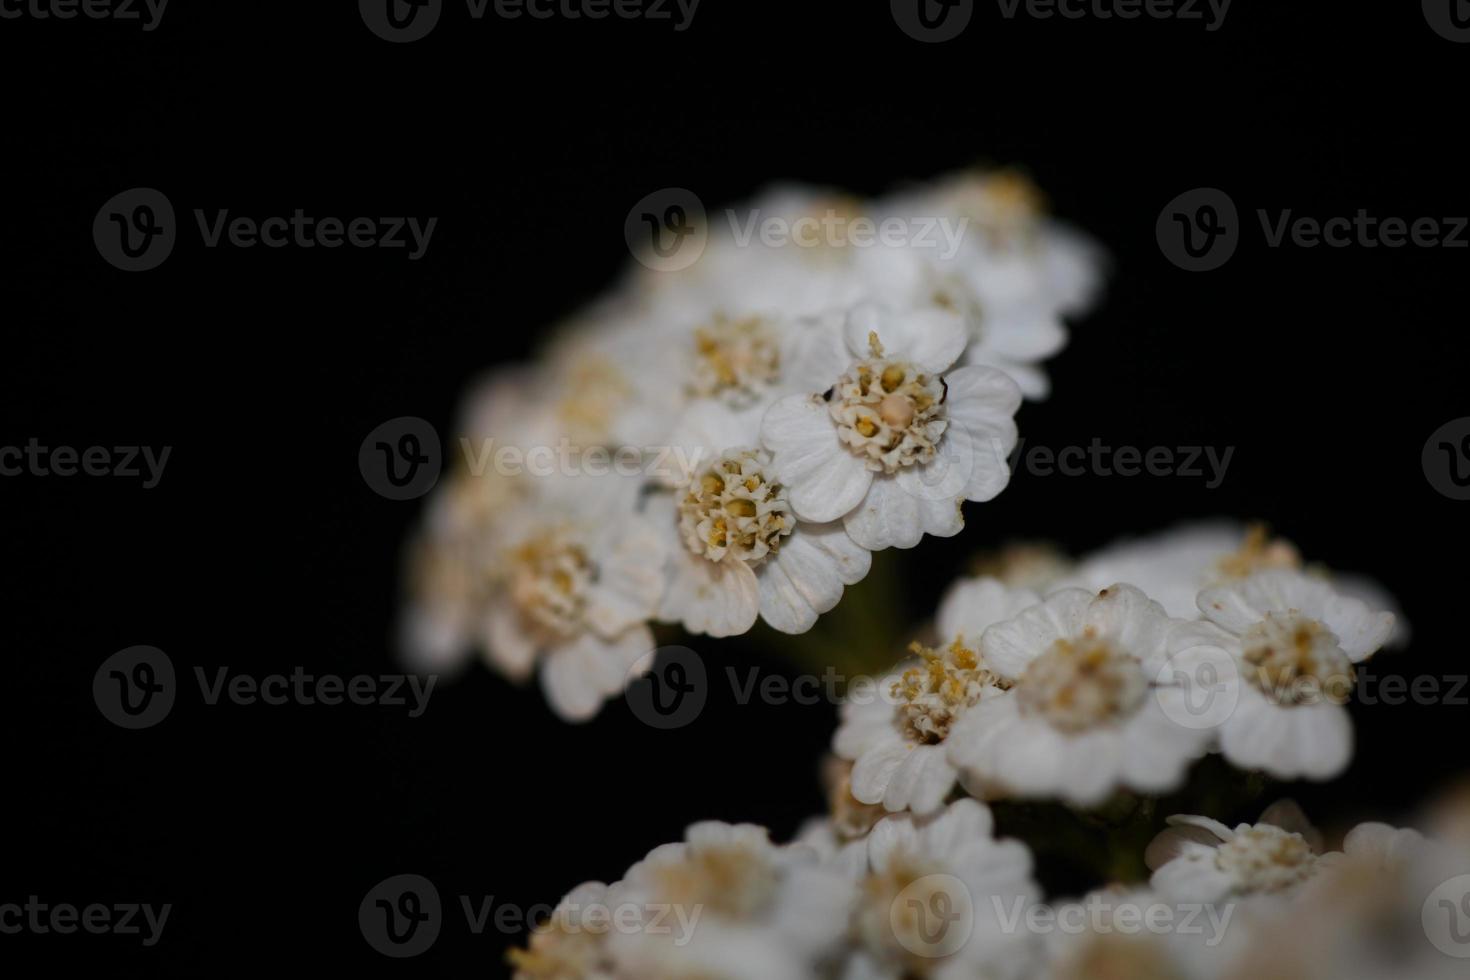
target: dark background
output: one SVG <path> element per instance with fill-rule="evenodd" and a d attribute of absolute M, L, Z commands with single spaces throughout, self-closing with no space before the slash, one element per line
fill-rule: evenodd
<path fill-rule="evenodd" d="M 532 906 L 587 878 L 610 879 L 696 818 L 760 821 L 784 839 L 823 804 L 814 771 L 836 720 L 831 706 L 738 704 L 719 683 L 699 721 L 674 733 L 651 730 L 615 701 L 589 726 L 559 724 L 535 690 L 519 691 L 476 666 L 415 721 L 385 707 L 206 707 L 190 691 L 193 671 L 389 673 L 401 547 L 422 506 L 374 495 L 357 472 L 358 443 L 383 420 L 414 414 L 447 429 L 460 393 L 485 367 L 528 355 L 549 325 L 608 287 L 628 261 L 622 228 L 629 207 L 654 189 L 684 185 L 720 208 L 781 177 L 874 192 L 985 160 L 1027 167 L 1063 216 L 1102 240 L 1115 259 L 1108 293 L 1052 367 L 1055 395 L 1018 418 L 1028 443 L 1237 447 L 1222 487 L 1188 479 L 1019 476 L 995 503 L 970 507 L 967 532 L 899 557 L 902 608 L 917 623 L 977 550 L 1017 538 L 1049 538 L 1077 552 L 1186 518 L 1225 514 L 1267 520 L 1315 560 L 1376 576 L 1399 596 L 1416 631 L 1411 649 L 1376 662 L 1377 673 L 1464 673 L 1465 507 L 1435 492 L 1420 466 L 1425 439 L 1465 409 L 1464 249 L 1267 249 L 1254 210 L 1412 218 L 1465 215 L 1462 90 L 1470 49 L 1438 38 L 1413 3 L 1377 10 L 1237 1 L 1218 33 L 1197 22 L 1005 20 L 987 3 L 959 41 L 923 46 L 898 31 L 885 5 L 705 0 L 688 32 L 649 22 L 473 21 L 453 2 L 429 39 L 395 47 L 368 34 L 353 4 L 173 3 L 155 32 L 116 22 L 0 20 L 4 354 L 0 356 L 0 444 L 173 446 L 160 486 L 107 478 L 0 478 L 5 838 L 0 901 L 173 903 L 159 946 L 117 936 L 0 936 L 0 962 L 102 963 L 118 973 L 232 975 L 305 964 L 378 974 L 497 974 L 509 936 L 468 934 L 455 895 Z M 186 221 L 195 207 L 252 215 L 439 216 L 428 253 L 203 248 L 191 224 L 162 268 L 125 275 L 98 257 L 90 226 L 104 200 L 135 185 L 162 189 Z M 1355 707 L 1360 745 L 1351 771 L 1335 784 L 1292 788 L 1330 824 L 1409 812 L 1463 767 L 1465 707 Z M 356 904 L 377 880 L 408 871 L 433 878 L 450 908 L 436 948 L 406 964 L 379 958 L 358 934 Z M 91 678 L 105 656 L 136 643 L 163 648 L 187 682 L 167 721 L 142 733 L 112 727 L 91 703 Z M 1222 270 L 1190 275 L 1167 263 L 1154 240 L 1154 220 L 1173 196 L 1200 185 L 1226 189 L 1247 221 L 1242 247 Z M 796 672 L 757 635 L 694 645 L 714 670 L 751 663 L 787 676 Z"/>

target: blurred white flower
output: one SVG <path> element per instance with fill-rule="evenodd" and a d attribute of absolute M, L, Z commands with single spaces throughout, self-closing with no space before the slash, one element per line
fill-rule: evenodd
<path fill-rule="evenodd" d="M 552 707 L 566 720 L 583 721 L 596 714 L 604 700 L 623 691 L 630 669 L 656 646 L 646 622 L 653 616 L 662 588 L 663 540 L 656 530 L 634 512 L 637 484 L 619 476 L 547 477 L 538 481 L 538 495 L 505 516 L 506 529 L 493 566 L 498 573 L 483 614 L 481 646 L 490 663 L 515 681 L 524 678 L 539 665 L 542 689 Z"/>
<path fill-rule="evenodd" d="M 841 970 L 842 980 L 901 980 L 914 977 L 942 980 L 981 977 L 1024 977 L 1034 951 L 1032 937 L 1024 927 L 1027 909 L 1041 896 L 1031 876 L 1031 852 L 1019 841 L 994 839 L 990 810 L 976 800 L 962 799 L 926 819 L 907 814 L 889 816 L 876 825 L 867 840 L 867 871 L 856 881 L 852 931 L 853 948 Z"/>
<path fill-rule="evenodd" d="M 1361 601 L 1339 595 L 1326 583 L 1289 570 L 1267 570 L 1235 583 L 1205 590 L 1198 596 L 1198 607 L 1207 620 L 1178 628 L 1170 642 L 1170 668 L 1193 677 L 1206 676 L 1229 688 L 1228 695 L 1239 700 L 1220 726 L 1221 751 L 1231 763 L 1242 768 L 1262 770 L 1278 778 L 1329 779 L 1341 772 L 1351 759 L 1353 743 L 1352 723 L 1344 707 L 1354 685 L 1354 666 L 1379 649 L 1392 632 L 1393 614 L 1374 611 Z"/>
<path fill-rule="evenodd" d="M 1174 723 L 1173 700 L 1183 697 L 1183 690 L 1154 683 L 1166 661 L 1167 638 L 1176 621 L 1138 589 L 1120 583 L 1096 593 L 1068 588 L 986 630 L 980 646 L 985 665 L 1012 684 L 1005 693 L 958 721 L 948 741 L 948 759 L 966 773 L 968 783 L 1024 797 L 1057 797 L 1082 806 L 1098 805 L 1120 787 L 1148 793 L 1164 793 L 1179 786 L 1190 763 L 1208 750 L 1210 734 Z"/>
<path fill-rule="evenodd" d="M 821 866 L 814 851 L 800 846 L 775 847 L 763 827 L 706 822 L 690 826 L 684 842 L 661 845 L 630 869 L 619 887 L 619 901 L 649 914 L 642 928 L 620 930 L 609 939 L 615 961 L 624 976 L 641 980 L 680 980 L 689 976 L 725 980 L 807 980 L 823 958 L 832 955 L 843 941 L 850 903 L 850 882 L 836 871 Z"/>
<path fill-rule="evenodd" d="M 761 425 L 761 439 L 772 454 L 777 476 L 789 489 L 791 505 L 798 516 L 821 524 L 841 519 L 853 539 L 870 550 L 915 546 L 924 534 L 951 537 L 964 526 L 959 504 L 966 500 L 989 500 L 999 493 L 1010 479 L 1006 457 L 1018 439 L 1013 417 L 1020 403 L 1020 392 L 1005 374 L 982 366 L 951 369 L 967 340 L 959 317 L 939 310 L 894 315 L 867 304 L 850 312 L 840 330 L 824 323 L 825 338 L 791 381 L 808 393 L 784 397 L 768 410 Z"/>
<path fill-rule="evenodd" d="M 982 702 L 1000 695 L 1006 684 L 986 667 L 979 652 L 979 637 L 991 624 L 1007 619 L 1040 600 L 1033 592 L 1008 588 L 993 579 L 972 579 L 955 582 L 942 602 L 936 622 L 941 645 L 932 649 L 915 644 L 916 659 L 904 663 L 876 683 L 851 692 L 841 709 L 842 721 L 834 735 L 833 750 L 839 757 L 853 761 L 852 792 L 857 801 L 896 811 L 908 809 L 923 815 L 938 809 L 954 787 L 959 773 L 948 758 L 946 742 L 955 724 Z"/>
<path fill-rule="evenodd" d="M 1269 895 L 1286 896 L 1303 886 L 1318 870 L 1318 856 L 1322 847 L 1321 837 L 1292 800 L 1281 800 L 1267 809 L 1256 824 L 1240 824 L 1234 830 L 1209 817 L 1177 814 L 1168 818 L 1169 828 L 1158 834 L 1148 847 L 1145 858 L 1152 871 L 1151 886 L 1170 900 L 1215 903 L 1234 896 Z"/>

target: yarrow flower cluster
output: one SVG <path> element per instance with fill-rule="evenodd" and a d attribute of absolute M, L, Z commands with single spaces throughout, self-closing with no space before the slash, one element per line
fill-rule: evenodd
<path fill-rule="evenodd" d="M 1366 660 L 1409 634 L 1389 595 L 1371 581 L 1304 563 L 1297 547 L 1258 528 L 1222 522 L 1189 526 L 1073 559 L 1045 546 L 1019 545 L 986 557 L 951 589 L 890 670 L 843 703 L 824 773 L 830 809 L 782 845 L 762 826 L 702 822 L 632 865 L 617 882 L 580 884 L 509 958 L 517 980 L 1015 980 L 1030 978 L 1461 977 L 1470 954 L 1470 793 L 1451 798 L 1429 817 L 1427 832 L 1361 823 L 1332 846 L 1290 800 L 1258 810 L 1267 780 L 1329 780 L 1343 773 L 1355 752 L 1349 701 Z M 431 503 L 409 557 L 411 593 L 402 628 L 407 654 L 423 670 L 452 670 L 473 650 L 514 681 L 538 677 L 549 706 L 565 720 L 586 721 L 651 663 L 656 622 L 715 638 L 744 634 L 760 620 L 781 633 L 804 634 L 870 571 L 874 553 L 960 532 L 966 503 L 988 501 L 1006 487 L 1020 403 L 1050 394 L 1042 363 L 1066 344 L 1065 319 L 1089 305 L 1101 264 L 1092 245 L 1044 216 L 1037 190 L 1014 173 L 972 173 L 871 202 L 785 187 L 756 200 L 751 212 L 792 222 L 946 220 L 966 230 L 949 251 L 830 235 L 779 245 L 710 228 L 703 257 L 677 272 L 642 270 L 568 324 L 535 363 L 499 371 L 470 396 L 454 441 L 464 450 Z M 1097 887 L 1080 898 L 1046 895 L 1037 872 L 1055 861 L 1096 872 Z M 504 450 L 516 461 L 557 459 L 543 468 L 499 465 Z"/>
<path fill-rule="evenodd" d="M 785 633 L 803 634 L 869 571 L 872 552 L 960 532 L 965 501 L 988 501 L 1006 487 L 1020 401 L 1049 393 L 1041 363 L 1066 344 L 1065 318 L 1086 308 L 1100 278 L 1096 247 L 1046 216 L 1039 193 L 1018 173 L 971 172 L 869 202 L 804 188 L 780 187 L 752 203 L 751 216 L 796 222 L 832 216 L 921 229 L 939 220 L 957 232 L 943 250 L 918 235 L 868 242 L 842 235 L 777 243 L 713 223 L 701 258 L 676 272 L 643 268 L 564 327 L 535 363 L 498 372 L 471 394 L 452 443 L 461 452 L 413 547 L 403 643 L 412 662 L 425 670 L 451 670 L 474 648 L 513 680 L 538 674 L 549 703 L 563 719 L 584 720 L 619 691 L 653 645 L 648 624 L 665 621 L 713 638 L 746 633 L 758 619 Z"/>

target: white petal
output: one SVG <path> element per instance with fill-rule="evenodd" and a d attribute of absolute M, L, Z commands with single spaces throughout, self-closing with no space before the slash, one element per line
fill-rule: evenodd
<path fill-rule="evenodd" d="M 658 613 L 660 620 L 681 622 L 689 632 L 719 637 L 744 634 L 753 626 L 759 610 L 760 598 L 756 576 L 745 562 L 732 558 L 717 563 L 692 553 L 685 547 L 671 552 L 666 589 Z"/>
<path fill-rule="evenodd" d="M 1048 650 L 1057 640 L 1075 636 L 1081 627 L 1095 594 L 1082 589 L 1063 589 L 1047 597 L 1043 602 L 1027 608 L 1012 618 L 987 629 L 982 637 L 982 652 L 988 665 L 1003 676 L 1012 679 L 1019 677 L 1031 660 Z"/>
<path fill-rule="evenodd" d="M 844 519 L 845 530 L 857 544 L 874 552 L 891 547 L 914 548 L 926 533 L 938 537 L 951 537 L 963 529 L 963 517 L 958 496 L 951 496 L 932 499 L 909 469 L 894 476 L 876 475 L 865 497 Z"/>
<path fill-rule="evenodd" d="M 937 810 L 955 784 L 957 771 L 947 760 L 945 748 L 941 745 L 920 745 L 909 749 L 906 757 L 891 776 L 883 800 L 885 808 L 891 812 L 908 809 L 921 816 Z"/>
<path fill-rule="evenodd" d="M 523 627 L 518 612 L 508 599 L 502 598 L 491 604 L 484 614 L 482 625 L 482 651 L 491 664 L 512 680 L 520 681 L 528 677 L 538 651 L 538 644 Z"/>
<path fill-rule="evenodd" d="M 767 412 L 762 423 L 762 440 L 773 455 L 773 468 L 778 479 L 788 487 L 791 505 L 801 519 L 819 523 L 837 520 L 857 506 L 867 492 L 873 476 L 863 462 L 842 446 L 825 402 L 809 396 L 793 395 L 776 402 Z"/>
<path fill-rule="evenodd" d="M 875 805 L 883 802 L 893 775 L 908 756 L 911 746 L 903 741 L 872 749 L 855 762 L 850 779 L 852 796 L 860 802 Z"/>
<path fill-rule="evenodd" d="M 864 304 L 853 309 L 848 317 L 845 329 L 849 350 L 859 359 L 871 358 L 870 335 L 876 334 L 886 359 L 911 362 L 930 374 L 939 374 L 949 369 L 960 356 L 968 340 L 968 335 L 963 318 L 952 312 L 935 307 L 895 313 L 872 304 Z"/>
<path fill-rule="evenodd" d="M 793 534 L 785 540 L 775 558 L 764 563 L 757 572 L 762 618 L 775 629 L 792 634 L 802 633 L 811 628 L 818 616 L 838 605 L 846 585 L 861 581 L 871 566 L 871 553 L 855 543 L 840 524 L 799 524 Z"/>
<path fill-rule="evenodd" d="M 991 577 L 960 579 L 951 586 L 941 602 L 936 619 L 942 642 L 959 638 L 970 644 L 978 644 L 984 631 L 996 623 L 1011 618 L 1026 608 L 1041 602 L 1041 596 L 1029 589 L 1011 588 Z"/>

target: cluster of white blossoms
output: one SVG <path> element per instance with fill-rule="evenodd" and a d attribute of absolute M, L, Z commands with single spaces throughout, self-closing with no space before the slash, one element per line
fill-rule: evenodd
<path fill-rule="evenodd" d="M 1215 751 L 1236 768 L 1282 779 L 1331 779 L 1352 759 L 1353 732 L 1345 704 L 1355 689 L 1355 667 L 1394 637 L 1396 616 L 1371 604 L 1391 602 L 1369 583 L 1303 567 L 1296 548 L 1257 529 L 1211 523 L 1100 551 L 1073 564 L 1044 549 L 1014 549 L 985 574 L 956 582 L 940 605 L 934 647 L 919 644 L 887 677 L 849 697 L 832 744 L 837 757 L 852 763 L 852 794 L 861 803 L 924 815 L 937 810 L 958 786 L 979 799 L 1054 799 L 1081 806 L 1098 806 L 1120 791 L 1158 795 L 1180 788 L 1193 762 Z"/>
<path fill-rule="evenodd" d="M 1092 980 L 1257 980 L 1262 976 L 1333 980 L 1395 976 L 1426 980 L 1464 977 L 1470 946 L 1470 844 L 1462 834 L 1470 816 L 1465 800 L 1448 807 L 1458 831 L 1438 815 L 1430 835 L 1377 823 L 1358 824 L 1330 851 L 1293 801 L 1269 806 L 1256 822 L 1230 828 L 1204 816 L 1174 815 L 1146 848 L 1149 880 L 1106 885 L 1078 898 L 1044 899 L 1034 876 L 1031 849 L 1019 840 L 998 838 L 989 807 L 962 797 L 922 818 L 912 813 L 857 816 L 850 798 L 787 845 L 775 846 L 761 826 L 706 823 L 690 826 L 685 841 L 658 847 L 611 886 L 594 881 L 577 887 L 510 957 L 516 980 Z"/>
<path fill-rule="evenodd" d="M 1066 344 L 1065 318 L 1086 308 L 1099 282 L 1100 258 L 1093 244 L 1048 218 L 1032 185 L 1014 172 L 972 172 L 887 197 L 864 201 L 802 188 L 780 188 L 752 202 L 747 220 L 711 221 L 699 259 L 673 272 L 641 267 L 614 292 L 566 324 L 535 363 L 499 371 L 472 394 L 450 446 L 455 460 L 414 545 L 403 645 L 420 670 L 448 671 L 477 647 L 494 667 L 517 679 L 537 674 L 551 706 L 565 719 L 586 720 L 619 691 L 654 647 L 649 623 L 668 622 L 713 637 L 743 634 L 760 619 L 783 633 L 804 633 L 869 571 L 872 552 L 960 532 L 965 501 L 989 501 L 1007 485 L 1021 399 L 1046 397 L 1049 382 L 1040 364 Z M 883 228 L 877 239 L 847 232 L 777 241 L 741 230 L 773 220 L 842 229 Z"/>

